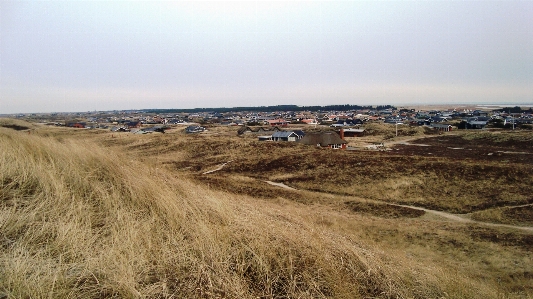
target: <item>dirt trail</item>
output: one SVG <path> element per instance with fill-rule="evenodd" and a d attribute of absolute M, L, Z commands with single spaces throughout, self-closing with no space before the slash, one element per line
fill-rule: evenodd
<path fill-rule="evenodd" d="M 215 169 L 208 171 L 207 171 L 201 174 L 208 174 L 216 172 L 223 169 L 228 163 L 232 162 L 233 161 L 229 161 L 220 165 Z"/>
<path fill-rule="evenodd" d="M 533 227 L 526 227 L 495 223 L 478 221 L 467 218 L 469 216 L 449 213 L 447 212 L 432 210 L 416 206 L 408 205 L 395 204 L 376 200 L 372 200 L 373 202 L 395 206 L 414 209 L 424 211 L 424 212 L 439 216 L 455 222 L 468 223 L 472 223 L 490 226 L 495 227 L 501 227 L 513 229 L 521 230 L 533 233 Z M 297 191 L 299 190 L 284 184 L 271 181 L 263 181 L 269 184 L 275 186 L 289 190 Z M 208 174 L 216 172 L 224 168 L 228 163 L 233 161 L 229 161 L 220 165 L 215 169 L 207 171 L 202 174 Z M 391 144 L 404 143 L 410 140 L 421 139 L 418 137 L 412 138 L 395 141 L 387 143 L 389 147 Z M 530 203 L 525 205 L 513 206 L 509 208 L 518 207 L 522 207 L 531 205 Z M 434 136 L 429 136 L 425 138 L 436 137 Z M 322 193 L 320 192 L 314 191 L 314 193 Z"/>
<path fill-rule="evenodd" d="M 432 214 L 437 215 L 442 217 L 456 222 L 480 224 L 495 227 L 501 227 L 521 230 L 533 233 L 533 227 L 518 226 L 512 225 L 495 223 L 478 221 L 470 219 L 465 215 L 461 215 L 453 214 L 445 212 L 433 210 L 428 209 L 414 206 L 394 204 L 388 203 L 390 205 L 409 208 L 423 211 Z M 523 205 L 526 206 L 528 205 Z"/>
<path fill-rule="evenodd" d="M 430 214 L 436 215 L 447 219 L 456 222 L 477 224 L 490 226 L 495 227 L 500 227 L 513 229 L 525 231 L 533 234 L 533 227 L 519 226 L 487 222 L 478 221 L 470 219 L 467 215 L 461 215 L 440 211 L 428 209 L 416 206 L 408 205 L 395 204 L 382 201 L 375 200 L 371 200 L 372 202 L 394 206 L 420 210 Z M 295 191 L 299 190 L 281 183 L 278 183 L 270 181 L 264 181 L 267 183 L 276 186 Z M 527 204 L 523 205 L 515 206 L 510 206 L 510 208 L 519 207 L 523 207 L 533 205 L 533 204 Z M 322 193 L 316 191 L 313 193 Z"/>
<path fill-rule="evenodd" d="M 533 206 L 533 203 L 529 203 L 531 204 L 527 204 L 512 206 L 506 206 L 506 208 L 518 208 L 530 206 Z"/>
<path fill-rule="evenodd" d="M 295 190 L 295 191 L 298 189 L 293 188 L 282 183 L 278 183 L 271 181 L 264 181 L 267 183 L 271 185 L 272 185 L 284 188 L 290 190 Z"/>

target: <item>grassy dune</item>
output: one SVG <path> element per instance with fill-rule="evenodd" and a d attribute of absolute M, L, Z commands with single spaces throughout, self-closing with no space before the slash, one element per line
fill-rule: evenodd
<path fill-rule="evenodd" d="M 500 272 L 476 274 L 480 269 L 476 261 L 460 270 L 454 256 L 423 249 L 440 238 L 471 242 L 468 237 L 458 238 L 443 233 L 422 246 L 426 231 L 413 228 L 426 225 L 418 219 L 402 220 L 406 228 L 401 228 L 397 219 L 381 219 L 332 206 L 301 204 L 287 197 L 269 200 L 207 188 L 187 176 L 124 152 L 124 145 L 104 148 L 93 135 L 85 137 L 80 133 L 73 138 L 56 131 L 45 134 L 29 134 L 8 128 L 0 128 L 0 297 L 15 298 L 314 298 L 441 298 L 475 298 L 530 297 L 532 292 L 518 286 L 531 279 L 526 277 L 514 283 L 497 285 Z M 495 259 L 506 249 L 495 243 L 495 254 L 486 257 Z M 523 255 L 520 250 L 507 253 L 509 261 Z M 531 260 L 518 270 L 529 267 Z"/>

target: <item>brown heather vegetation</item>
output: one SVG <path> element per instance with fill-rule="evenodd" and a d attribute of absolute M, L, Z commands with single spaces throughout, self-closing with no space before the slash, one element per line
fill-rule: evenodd
<path fill-rule="evenodd" d="M 412 142 L 431 146 L 394 145 L 392 151 L 332 151 L 288 143 L 258 142 L 252 137 L 236 137 L 236 129 L 219 127 L 199 135 L 187 135 L 177 129 L 164 134 L 137 135 L 112 133 L 107 131 L 59 128 L 2 120 L 0 128 L 0 298 L 533 298 L 533 233 L 531 229 L 531 164 L 519 160 L 533 152 L 531 132 L 441 135 Z M 418 207 L 463 214 L 458 222 L 417 208 Z M 265 181 L 284 183 L 298 190 L 269 185 Z M 491 156 L 479 144 L 481 139 L 490 147 Z M 470 218 L 494 224 L 470 222 Z M 220 168 L 217 172 L 202 174 Z"/>

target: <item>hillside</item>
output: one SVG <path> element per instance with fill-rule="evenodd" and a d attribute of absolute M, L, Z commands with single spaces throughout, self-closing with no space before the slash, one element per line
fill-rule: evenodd
<path fill-rule="evenodd" d="M 333 182 L 325 179 L 325 184 L 312 190 L 302 180 L 302 172 L 279 171 L 289 160 L 271 159 L 273 171 L 262 175 L 254 174 L 254 155 L 267 155 L 280 149 L 233 137 L 235 142 L 223 143 L 216 135 L 189 136 L 176 132 L 143 136 L 123 135 L 117 137 L 110 132 L 28 126 L 32 133 L 7 126 L 0 127 L 0 298 L 256 298 L 438 298 L 529 298 L 533 296 L 532 281 L 533 257 L 531 253 L 532 234 L 515 229 L 451 222 L 407 208 L 394 209 L 373 198 L 361 198 L 351 192 L 330 193 Z M 263 183 L 267 179 L 276 179 L 307 190 L 291 191 Z M 290 145 L 281 145 L 294 158 L 311 150 Z M 201 174 L 227 161 L 236 161 L 210 176 Z M 380 179 L 367 177 L 369 186 Z M 379 155 L 369 162 L 378 164 Z M 321 158 L 324 152 L 312 149 Z M 257 147 L 250 153 L 249 145 Z M 224 138 L 232 134 L 221 132 Z M 321 165 L 318 157 L 314 164 Z"/>

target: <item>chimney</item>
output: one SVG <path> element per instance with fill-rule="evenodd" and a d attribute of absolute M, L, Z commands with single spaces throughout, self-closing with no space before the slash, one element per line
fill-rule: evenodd
<path fill-rule="evenodd" d="M 340 137 L 343 141 L 345 139 L 344 136 L 344 130 L 342 127 L 340 130 Z"/>

